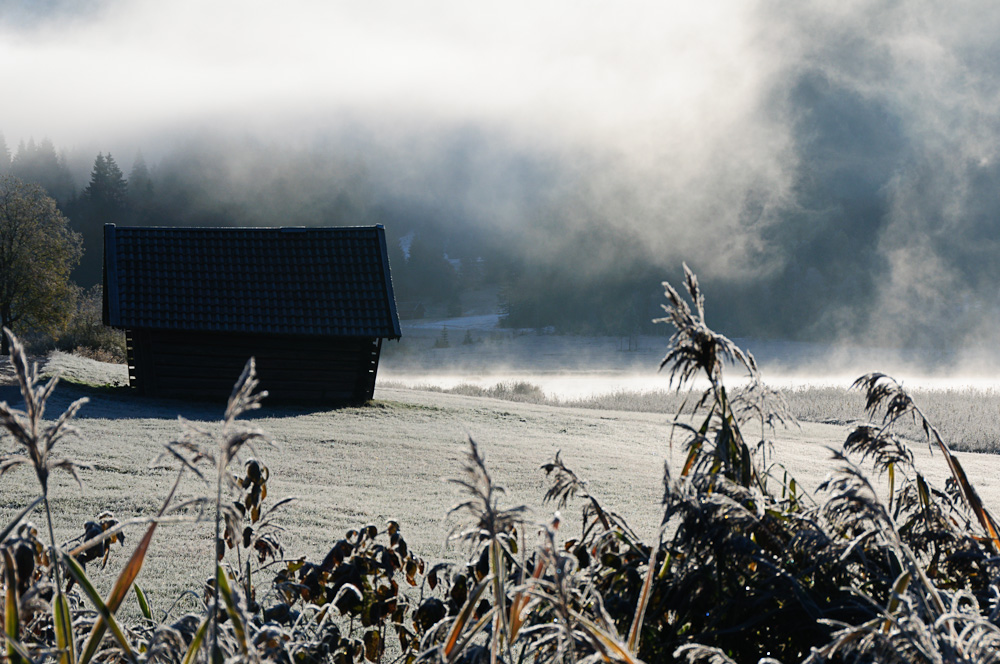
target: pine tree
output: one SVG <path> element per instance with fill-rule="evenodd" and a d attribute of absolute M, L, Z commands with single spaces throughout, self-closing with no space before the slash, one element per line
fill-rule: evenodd
<path fill-rule="evenodd" d="M 122 220 L 128 205 L 128 183 L 122 171 L 109 152 L 106 157 L 100 152 L 95 160 L 90 182 L 83 192 L 83 199 L 86 204 L 101 215 L 107 218 L 106 223 L 114 223 Z"/>
<path fill-rule="evenodd" d="M 77 209 L 72 216 L 72 227 L 83 236 L 84 255 L 73 275 L 75 281 L 86 288 L 101 282 L 103 263 L 103 224 L 111 223 L 120 224 L 127 221 L 128 207 L 128 183 L 122 171 L 110 153 L 106 155 L 99 153 L 95 160 L 89 184 L 82 193 Z"/>

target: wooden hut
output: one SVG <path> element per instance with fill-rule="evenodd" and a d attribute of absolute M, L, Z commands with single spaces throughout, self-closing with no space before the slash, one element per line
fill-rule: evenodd
<path fill-rule="evenodd" d="M 105 225 L 104 296 L 104 323 L 126 331 L 130 384 L 144 395 L 189 398 L 228 397 L 248 358 L 255 357 L 262 389 L 268 390 L 272 399 L 338 402 L 366 400 L 372 398 L 383 339 L 399 339 L 401 334 L 392 287 L 383 226 L 325 228 L 182 228 L 120 227 Z"/>

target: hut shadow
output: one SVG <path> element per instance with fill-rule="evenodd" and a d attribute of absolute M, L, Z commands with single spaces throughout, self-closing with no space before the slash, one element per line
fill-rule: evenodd
<path fill-rule="evenodd" d="M 46 408 L 46 419 L 54 419 L 79 398 L 86 398 L 90 401 L 76 413 L 75 419 L 107 419 L 116 420 L 139 419 L 155 419 L 172 420 L 182 417 L 193 422 L 218 422 L 223 418 L 226 406 L 226 398 L 216 401 L 155 398 L 140 396 L 128 386 L 96 386 L 61 380 L 49 398 Z M 247 421 L 292 417 L 336 412 L 345 409 L 374 406 L 373 402 L 347 402 L 343 403 L 303 402 L 266 397 L 260 408 L 241 415 L 239 419 Z M 17 385 L 0 385 L 0 402 L 5 402 L 18 409 L 24 409 L 24 401 Z"/>

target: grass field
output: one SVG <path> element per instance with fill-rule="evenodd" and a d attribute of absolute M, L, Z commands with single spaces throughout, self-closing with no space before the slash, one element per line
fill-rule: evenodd
<path fill-rule="evenodd" d="M 457 497 L 445 479 L 458 475 L 469 435 L 478 441 L 497 483 L 507 488 L 507 505 L 527 504 L 538 523 L 551 517 L 552 506 L 541 503 L 548 482 L 539 468 L 560 449 L 565 462 L 584 478 L 606 507 L 622 514 L 644 540 L 655 540 L 660 515 L 664 461 L 678 468 L 680 444 L 671 445 L 670 415 L 654 412 L 532 403 L 433 391 L 380 387 L 370 405 L 332 410 L 265 406 L 253 420 L 273 438 L 273 446 L 258 447 L 255 453 L 270 469 L 269 500 L 298 496 L 280 515 L 286 557 L 321 557 L 347 529 L 373 523 L 382 528 L 388 519 L 397 519 L 411 548 L 429 560 L 462 558 L 462 551 L 444 547 L 451 524 L 443 518 Z M 122 368 L 57 354 L 51 364 L 74 382 L 63 381 L 52 399 L 48 416 L 53 417 L 81 395 L 91 398 L 76 421 L 80 436 L 61 445 L 61 454 L 91 466 L 82 471 L 82 491 L 66 474 L 54 474 L 52 491 L 57 537 L 64 542 L 82 534 L 83 522 L 108 509 L 120 520 L 153 515 L 168 492 L 175 471 L 152 465 L 167 444 L 181 433 L 178 415 L 208 427 L 220 418 L 224 406 L 137 398 L 126 390 L 88 387 L 80 383 L 109 383 Z M 164 525 L 156 534 L 154 547 L 138 581 L 147 589 L 156 611 L 165 610 L 184 590 L 196 587 L 211 574 L 211 522 Z M 840 447 L 849 429 L 842 424 L 805 423 L 778 433 L 775 455 L 805 487 L 815 487 L 828 473 L 829 446 Z M 0 479 L 0 521 L 5 522 L 36 495 L 37 483 L 27 468 L 18 468 Z M 965 466 L 989 506 L 1000 504 L 1000 455 L 969 455 Z M 142 527 L 130 528 L 124 552 L 115 552 L 107 570 L 92 574 L 97 584 L 110 584 Z M 940 454 L 929 460 L 926 446 L 914 446 L 914 453 L 930 478 L 942 480 L 948 473 Z M 182 486 L 183 497 L 207 494 L 211 488 L 189 478 Z M 566 509 L 567 537 L 579 530 L 578 506 Z M 13 385 L 0 386 L 0 399 L 16 404 L 20 397 Z M 0 443 L 7 452 L 9 439 Z"/>

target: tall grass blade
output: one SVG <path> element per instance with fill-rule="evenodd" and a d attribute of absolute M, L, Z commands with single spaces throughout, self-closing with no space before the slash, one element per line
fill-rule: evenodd
<path fill-rule="evenodd" d="M 627 642 L 627 646 L 630 652 L 637 655 L 638 653 L 641 629 L 651 594 L 652 582 L 656 572 L 656 560 L 659 549 L 659 543 L 651 551 L 646 575 L 640 595 L 637 604 Z"/>
<path fill-rule="evenodd" d="M 72 629 L 72 616 L 67 598 L 63 592 L 57 588 L 53 606 L 54 629 L 56 637 L 57 646 L 60 652 L 59 657 L 60 664 L 76 664 L 76 658 L 74 637 Z"/>
<path fill-rule="evenodd" d="M 928 514 L 931 503 L 930 490 L 924 477 L 920 473 L 916 473 L 916 483 L 920 507 L 926 518 Z"/>
<path fill-rule="evenodd" d="M 890 462 L 887 467 L 889 483 L 888 502 L 888 509 L 891 513 L 893 507 L 893 503 L 895 491 L 895 463 Z"/>
<path fill-rule="evenodd" d="M 130 659 L 134 658 L 131 648 L 123 632 L 106 603 L 102 600 L 98 592 L 77 560 L 69 556 L 64 556 L 68 571 L 84 591 L 98 612 L 100 619 L 104 621 L 111 630 L 113 635 L 123 650 Z M 100 642 L 88 640 L 79 658 L 79 664 L 87 664 L 94 657 Z"/>
<path fill-rule="evenodd" d="M 912 571 L 906 571 L 899 576 L 894 585 L 887 609 L 887 613 L 891 616 L 896 611 L 901 601 L 901 597 L 909 585 L 912 578 Z M 882 631 L 885 635 L 889 633 L 893 623 L 892 618 L 886 618 L 883 624 Z"/>
<path fill-rule="evenodd" d="M 519 631 L 524 622 L 527 615 L 527 608 L 532 603 L 532 599 L 526 589 L 522 587 L 516 591 L 510 605 L 510 614 L 508 622 L 510 628 L 509 643 L 516 641 Z M 536 582 L 541 578 L 546 565 L 546 561 L 544 557 L 537 561 L 531 577 L 531 582 Z"/>
<path fill-rule="evenodd" d="M 493 581 L 493 575 L 487 575 L 475 588 L 468 598 L 465 604 L 453 623 L 450 629 L 442 649 L 443 658 L 447 663 L 452 661 L 462 652 L 461 648 L 456 650 L 456 646 L 472 616 L 481 596 Z M 491 615 L 488 611 L 486 616 L 470 631 L 472 635 L 484 627 L 483 619 Z"/>
<path fill-rule="evenodd" d="M 610 663 L 615 662 L 623 662 L 627 664 L 640 664 L 640 660 L 631 653 L 626 645 L 621 643 L 620 639 L 610 634 L 599 625 L 589 618 L 574 611 L 572 614 L 586 633 L 590 636 L 591 640 L 597 647 L 603 661 Z"/>
<path fill-rule="evenodd" d="M 246 657 L 249 653 L 249 645 L 247 639 L 246 628 L 234 594 L 229 583 L 226 573 L 221 564 L 217 564 L 216 582 L 224 602 L 243 655 Z"/>
<path fill-rule="evenodd" d="M 491 609 L 470 628 L 466 630 L 451 651 L 451 655 L 443 660 L 449 663 L 460 660 L 465 653 L 469 645 L 476 636 L 481 631 L 493 620 L 495 609 Z"/>
<path fill-rule="evenodd" d="M 695 433 L 690 444 L 689 452 L 681 471 L 681 476 L 688 476 L 699 458 L 710 428 L 715 412 L 714 403 L 701 425 L 696 431 L 685 425 L 681 426 Z"/>
<path fill-rule="evenodd" d="M 142 539 L 137 546 L 128 562 L 119 574 L 112 589 L 104 603 L 108 611 L 113 614 L 117 611 L 132 585 L 144 562 L 150 542 L 157 525 L 155 521 L 150 525 Z M 87 658 L 85 662 L 90 660 L 96 652 L 109 623 L 101 615 L 95 623 L 84 645 L 84 652 Z"/>
<path fill-rule="evenodd" d="M 152 621 L 153 619 L 150 605 L 145 593 L 137 583 L 133 583 L 133 588 L 142 614 L 145 619 Z"/>
<path fill-rule="evenodd" d="M 20 631 L 18 587 L 16 569 L 12 554 L 8 549 L 3 549 L 5 592 L 4 602 L 5 610 L 4 630 L 8 641 L 7 654 L 10 664 L 20 664 L 21 660 L 20 656 L 13 645 L 19 639 Z"/>
<path fill-rule="evenodd" d="M 490 551 L 491 565 L 494 571 L 494 580 L 493 584 L 494 594 L 494 605 L 498 624 L 493 637 L 493 651 L 495 656 L 496 650 L 500 637 L 500 631 L 510 646 L 510 625 L 508 621 L 506 602 L 506 595 L 504 589 L 506 568 L 500 542 L 495 538 L 489 543 Z"/>
<path fill-rule="evenodd" d="M 993 517 L 984 506 L 976 490 L 969 480 L 959 460 L 945 447 L 948 460 L 953 473 L 969 505 L 991 540 L 995 551 L 1000 552 L 1000 534 L 998 534 L 998 526 Z"/>
<path fill-rule="evenodd" d="M 688 476 L 690 473 L 695 463 L 700 456 L 701 449 L 703 445 L 703 438 L 700 438 L 692 444 L 688 455 L 681 471 L 681 476 Z"/>

